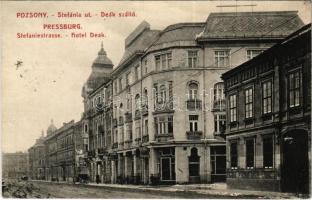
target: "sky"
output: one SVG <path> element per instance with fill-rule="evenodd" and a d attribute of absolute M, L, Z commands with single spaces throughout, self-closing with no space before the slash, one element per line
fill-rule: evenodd
<path fill-rule="evenodd" d="M 215 7 L 219 5 L 238 5 L 255 4 L 253 11 L 270 11 L 297 10 L 304 23 L 309 23 L 311 18 L 310 3 L 306 1 L 232 1 L 202 1 L 164 2 L 160 1 L 154 2 L 85 2 L 81 1 L 59 2 L 40 2 L 36 1 L 32 2 L 27 1 L 7 2 L 0 1 L 1 29 L 1 113 L 1 143 L 3 152 L 25 151 L 35 143 L 36 138 L 40 137 L 42 130 L 46 131 L 52 118 L 58 128 L 64 123 L 72 120 L 79 121 L 83 110 L 81 90 L 91 71 L 91 66 L 100 48 L 102 41 L 109 58 L 117 65 L 123 55 L 125 38 L 144 20 L 150 24 L 152 29 L 162 30 L 169 25 L 182 22 L 204 22 L 211 12 L 222 12 L 251 11 L 251 7 L 225 8 Z M 16 39 L 16 34 L 20 32 L 25 33 L 44 33 L 69 33 L 73 31 L 43 30 L 43 24 L 54 24 L 56 23 L 80 23 L 83 28 L 80 32 L 94 32 L 99 33 L 103 32 L 106 36 L 105 38 L 82 38 L 78 39 L 67 37 L 60 39 Z M 110 11 L 117 12 L 135 11 L 137 17 L 121 18 L 103 18 L 99 17 L 85 18 L 57 18 L 51 16 L 61 12 L 86 12 L 97 13 Z M 47 12 L 49 17 L 45 19 L 39 18 L 16 18 L 16 12 Z M 16 68 L 17 61 L 22 61 L 20 67 Z"/>

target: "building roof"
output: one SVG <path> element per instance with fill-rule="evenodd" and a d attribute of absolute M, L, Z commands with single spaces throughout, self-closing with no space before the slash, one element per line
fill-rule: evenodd
<path fill-rule="evenodd" d="M 161 34 L 160 38 L 154 43 L 154 45 L 158 45 L 164 43 L 176 41 L 194 41 L 196 36 L 197 35 L 204 30 L 205 23 L 177 23 L 179 24 L 174 24 L 169 26 L 162 31 Z"/>
<path fill-rule="evenodd" d="M 49 126 L 47 130 L 47 135 L 49 135 L 56 131 L 57 129 L 53 122 L 53 120 L 51 120 L 51 124 Z"/>
<path fill-rule="evenodd" d="M 109 66 L 113 65 L 112 61 L 107 57 L 107 54 L 103 47 L 103 42 L 101 45 L 101 48 L 96 59 L 94 60 L 93 65 L 100 64 L 102 66 L 108 65 Z"/>
<path fill-rule="evenodd" d="M 280 47 L 281 47 L 289 42 L 294 39 L 301 36 L 305 33 L 309 31 L 311 35 L 311 24 L 312 23 L 308 24 L 295 31 L 286 37 L 281 41 L 265 51 L 257 56 L 238 66 L 222 74 L 222 79 L 225 80 L 229 78 L 234 74 L 238 73 L 243 70 L 252 66 L 256 65 L 257 61 L 258 63 L 260 59 L 265 60 L 268 58 L 273 56 L 274 54 L 274 52 L 280 52 Z"/>
<path fill-rule="evenodd" d="M 143 53 L 145 49 L 151 45 L 155 40 L 158 36 L 160 32 L 159 30 L 150 30 L 150 25 L 145 21 L 143 21 L 125 40 L 125 51 L 116 69 L 120 66 L 126 63 L 137 54 Z"/>
<path fill-rule="evenodd" d="M 274 37 L 279 38 L 283 38 L 296 30 L 304 25 L 302 21 L 297 14 L 297 11 L 274 11 L 272 12 L 241 12 L 219 13 L 211 13 L 207 19 L 205 28 L 198 38 L 200 40 L 219 39 L 240 38 L 270 38 Z"/>

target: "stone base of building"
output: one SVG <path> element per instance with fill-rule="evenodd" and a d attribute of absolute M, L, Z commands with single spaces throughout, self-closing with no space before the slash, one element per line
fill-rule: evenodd
<path fill-rule="evenodd" d="M 233 178 L 226 178 L 227 186 L 230 189 L 241 189 L 252 190 L 271 191 L 275 191 L 280 192 L 280 181 L 275 179 L 251 179 Z"/>

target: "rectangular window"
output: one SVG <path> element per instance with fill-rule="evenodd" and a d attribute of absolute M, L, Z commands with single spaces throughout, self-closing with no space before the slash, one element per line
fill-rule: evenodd
<path fill-rule="evenodd" d="M 254 89 L 250 88 L 246 90 L 245 91 L 245 118 L 251 118 L 253 115 L 253 90 Z"/>
<path fill-rule="evenodd" d="M 168 53 L 164 54 L 155 56 L 156 71 L 160 71 L 166 69 L 168 69 L 172 67 L 172 55 L 171 53 Z"/>
<path fill-rule="evenodd" d="M 155 59 L 156 71 L 160 71 L 161 70 L 160 67 L 160 56 L 155 56 Z"/>
<path fill-rule="evenodd" d="M 272 83 L 271 81 L 267 81 L 262 84 L 262 90 L 263 98 L 262 100 L 263 114 L 271 113 L 272 111 Z"/>
<path fill-rule="evenodd" d="M 119 83 L 119 90 L 120 92 L 123 88 L 122 85 L 122 78 L 117 79 L 119 80 L 118 85 Z"/>
<path fill-rule="evenodd" d="M 135 67 L 135 80 L 137 81 L 139 78 L 139 73 L 140 73 L 139 69 L 139 65 Z"/>
<path fill-rule="evenodd" d="M 300 105 L 301 87 L 301 75 L 300 71 L 295 71 L 297 72 L 290 73 L 288 78 L 289 86 L 288 88 L 289 92 L 289 107 L 295 107 Z"/>
<path fill-rule="evenodd" d="M 145 129 L 144 134 L 144 135 L 148 135 L 148 120 L 145 120 L 144 125 L 144 131 Z"/>
<path fill-rule="evenodd" d="M 259 50 L 247 50 L 247 60 L 253 59 L 252 58 L 257 56 L 263 52 L 265 50 L 261 50 L 257 49 Z"/>
<path fill-rule="evenodd" d="M 198 131 L 198 115 L 189 115 L 189 117 L 190 131 L 193 132 Z"/>
<path fill-rule="evenodd" d="M 188 64 L 189 68 L 196 68 L 197 66 L 197 51 L 188 51 Z"/>
<path fill-rule="evenodd" d="M 233 169 L 237 169 L 238 163 L 238 149 L 237 151 L 238 147 L 237 148 L 238 143 L 236 142 L 231 142 L 230 147 L 230 158 L 231 168 Z"/>
<path fill-rule="evenodd" d="M 254 163 L 255 147 L 255 139 L 253 138 L 251 139 L 247 139 L 246 142 L 246 167 L 247 169 L 251 169 L 254 168 Z"/>
<path fill-rule="evenodd" d="M 263 138 L 263 167 L 266 168 L 273 168 L 273 137 L 271 136 L 272 137 L 267 137 Z"/>
<path fill-rule="evenodd" d="M 167 134 L 172 134 L 173 132 L 173 116 L 161 116 L 159 117 L 155 117 L 155 124 L 156 132 L 158 135 Z"/>
<path fill-rule="evenodd" d="M 215 63 L 214 63 L 216 67 L 229 67 L 230 63 L 230 61 L 229 50 L 217 50 L 219 51 L 215 51 L 215 57 L 214 55 L 215 60 Z"/>
<path fill-rule="evenodd" d="M 126 74 L 126 86 L 129 86 L 130 82 L 130 72 Z"/>
<path fill-rule="evenodd" d="M 237 120 L 237 105 L 236 94 L 232 95 L 230 97 L 230 122 L 236 122 Z"/>
<path fill-rule="evenodd" d="M 225 125 L 226 119 L 225 115 L 221 114 L 216 114 L 214 117 L 214 127 L 215 133 L 223 133 L 225 130 Z"/>

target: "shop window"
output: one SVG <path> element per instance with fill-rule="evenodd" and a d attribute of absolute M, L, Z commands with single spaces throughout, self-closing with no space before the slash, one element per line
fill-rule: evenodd
<path fill-rule="evenodd" d="M 238 165 L 238 144 L 235 140 L 235 142 L 231 142 L 230 147 L 230 154 L 231 168 L 233 169 L 237 169 Z"/>
<path fill-rule="evenodd" d="M 266 168 L 272 168 L 273 166 L 273 153 L 274 155 L 273 148 L 273 137 L 271 136 L 269 137 L 264 137 L 263 140 L 263 167 Z"/>
<path fill-rule="evenodd" d="M 248 169 L 252 169 L 254 168 L 254 164 L 255 150 L 255 140 L 253 137 L 252 139 L 248 139 L 244 142 L 246 142 L 245 146 L 246 148 L 246 168 Z"/>

